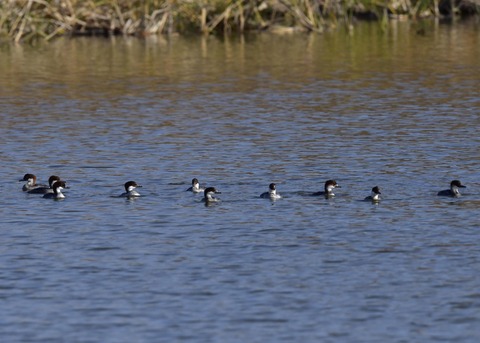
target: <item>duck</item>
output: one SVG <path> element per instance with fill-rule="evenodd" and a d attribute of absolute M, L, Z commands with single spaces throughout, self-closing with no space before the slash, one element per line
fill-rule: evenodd
<path fill-rule="evenodd" d="M 138 184 L 134 181 L 129 181 L 124 184 L 125 192 L 120 195 L 120 197 L 137 197 L 142 196 L 134 189 L 138 188 L 141 188 L 142 186 Z"/>
<path fill-rule="evenodd" d="M 22 188 L 23 191 L 26 192 L 30 191 L 36 188 L 42 187 L 46 187 L 46 185 L 36 184 L 37 177 L 34 174 L 26 173 L 23 178 L 19 180 L 19 182 L 26 181 Z"/>
<path fill-rule="evenodd" d="M 268 192 L 265 192 L 260 195 L 260 198 L 270 199 L 273 200 L 280 199 L 281 197 L 280 195 L 276 193 L 276 185 L 275 183 L 271 183 L 269 186 L 269 188 Z"/>
<path fill-rule="evenodd" d="M 201 188 L 199 182 L 197 178 L 193 178 L 192 181 L 192 186 L 187 189 L 186 191 L 191 191 L 189 192 L 197 193 L 204 192 L 204 188 Z"/>
<path fill-rule="evenodd" d="M 204 198 L 201 200 L 204 202 L 208 204 L 208 203 L 217 202 L 220 200 L 212 195 L 217 194 L 221 194 L 220 190 L 219 192 L 215 187 L 207 187 L 204 191 Z"/>
<path fill-rule="evenodd" d="M 341 186 L 334 180 L 327 180 L 324 185 L 324 191 L 313 193 L 313 196 L 323 196 L 326 198 L 334 197 L 335 195 L 332 191 L 336 188 L 341 188 Z"/>
<path fill-rule="evenodd" d="M 439 196 L 457 197 L 461 196 L 460 191 L 459 193 L 459 188 L 466 188 L 466 186 L 462 184 L 460 180 L 452 180 L 450 184 L 450 189 L 440 191 L 436 194 Z"/>
<path fill-rule="evenodd" d="M 378 202 L 381 200 L 380 196 L 381 194 L 380 189 L 378 186 L 374 186 L 371 191 L 371 195 L 364 198 L 366 199 L 363 200 L 367 201 Z"/>
<path fill-rule="evenodd" d="M 53 188 L 53 192 L 51 193 L 47 193 L 43 195 L 43 198 L 54 199 L 63 199 L 66 197 L 65 196 L 61 191 L 66 188 L 66 185 L 64 181 L 56 181 L 58 182 L 54 182 L 52 188 Z"/>

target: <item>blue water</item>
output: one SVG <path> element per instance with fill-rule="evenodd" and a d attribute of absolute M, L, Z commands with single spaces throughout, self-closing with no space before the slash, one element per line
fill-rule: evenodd
<path fill-rule="evenodd" d="M 468 51 L 452 60 L 448 56 L 456 45 L 440 45 L 433 51 L 415 48 L 419 43 L 404 43 L 390 59 L 369 48 L 356 57 L 340 55 L 338 62 L 324 51 L 333 37 L 316 36 L 303 59 L 307 36 L 270 37 L 244 41 L 209 41 L 207 57 L 200 40 L 176 38 L 168 42 L 87 39 L 61 40 L 39 48 L 4 48 L 0 54 L 12 66 L 0 83 L 1 186 L 0 211 L 0 331 L 3 342 L 439 342 L 476 342 L 480 340 L 480 271 L 479 173 L 480 82 L 470 68 L 480 66 Z M 52 173 L 67 181 L 66 199 L 57 201 L 23 193 L 19 179 L 26 173 L 35 173 L 43 184 Z M 206 207 L 200 197 L 186 191 L 193 177 L 220 190 L 220 202 Z M 456 177 L 468 186 L 458 199 L 435 196 Z M 342 186 L 331 200 L 307 195 L 323 189 L 324 181 L 333 178 Z M 117 198 L 128 179 L 142 184 L 139 199 Z M 274 181 L 283 199 L 273 202 L 258 197 Z M 377 204 L 361 201 L 376 184 L 382 188 L 383 200 Z M 348 45 L 330 47 L 348 52 Z"/>

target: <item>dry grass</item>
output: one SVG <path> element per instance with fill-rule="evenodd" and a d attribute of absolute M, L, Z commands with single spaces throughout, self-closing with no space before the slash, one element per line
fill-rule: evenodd
<path fill-rule="evenodd" d="M 442 0 L 224 0 L 72 0 L 2 0 L 0 4 L 0 36 L 7 37 L 16 42 L 41 38 L 49 40 L 57 36 L 66 34 L 73 35 L 146 35 L 179 32 L 200 32 L 208 34 L 215 32 L 243 32 L 247 30 L 274 30 L 278 32 L 290 32 L 294 30 L 301 30 L 319 32 L 336 26 L 340 22 L 350 24 L 354 18 L 363 16 L 372 19 L 381 19 L 387 16 L 405 16 L 410 17 L 439 16 Z M 474 12 L 479 13 L 480 0 L 456 0 L 473 2 Z"/>

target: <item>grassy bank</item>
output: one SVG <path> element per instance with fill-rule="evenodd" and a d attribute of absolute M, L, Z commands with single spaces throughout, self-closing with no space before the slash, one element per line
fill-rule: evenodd
<path fill-rule="evenodd" d="M 140 35 L 184 33 L 243 32 L 249 30 L 270 30 L 285 31 L 300 30 L 320 32 L 342 24 L 352 24 L 356 19 L 385 20 L 389 18 L 446 17 L 480 13 L 480 0 L 244 0 L 81 0 L 2 0 L 0 4 L 0 36 L 18 42 L 40 38 L 48 40 L 60 35 Z"/>

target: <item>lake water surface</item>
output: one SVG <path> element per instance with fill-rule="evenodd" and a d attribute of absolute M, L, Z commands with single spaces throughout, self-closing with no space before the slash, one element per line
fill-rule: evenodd
<path fill-rule="evenodd" d="M 223 39 L 218 37 L 101 38 L 60 39 L 49 44 L 0 46 L 0 185 L 4 195 L 0 200 L 0 332 L 3 342 L 467 342 L 480 342 L 480 33 L 478 24 L 427 26 L 425 32 L 408 23 L 393 23 L 385 32 L 376 24 L 360 24 L 351 35 L 341 30 L 321 35 L 250 35 Z M 43 184 L 52 173 L 68 182 L 65 200 L 55 201 L 22 192 L 19 180 L 26 173 L 35 173 Z M 185 191 L 193 177 L 220 190 L 221 202 L 205 207 L 200 196 Z M 437 198 L 436 193 L 458 177 L 467 187 L 460 198 Z M 141 198 L 129 200 L 117 197 L 128 179 L 142 184 Z M 326 179 L 335 179 L 341 186 L 333 200 L 308 195 L 320 191 Z M 273 181 L 283 198 L 275 202 L 258 198 Z M 361 201 L 376 184 L 381 187 L 383 200 L 377 204 Z"/>

